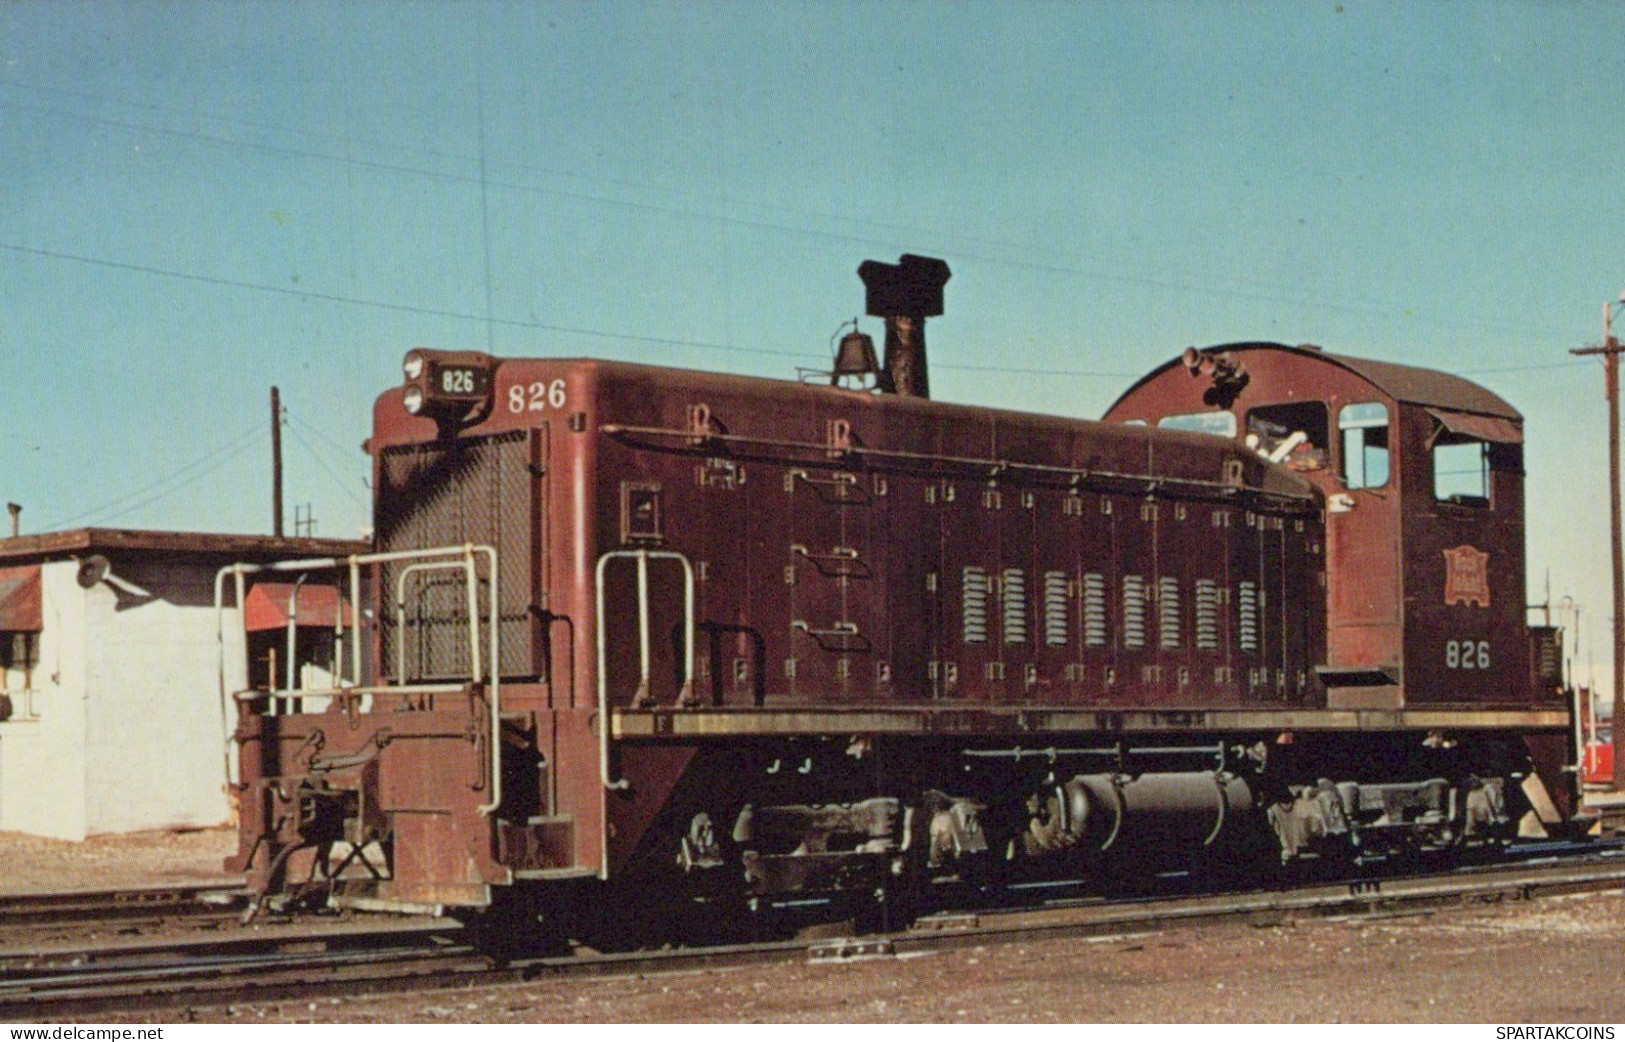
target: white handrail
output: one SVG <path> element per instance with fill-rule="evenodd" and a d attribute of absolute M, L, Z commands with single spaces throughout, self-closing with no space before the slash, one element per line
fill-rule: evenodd
<path fill-rule="evenodd" d="M 648 565 L 651 560 L 674 560 L 682 567 L 684 578 L 684 645 L 683 682 L 678 698 L 678 705 L 688 704 L 692 698 L 695 620 L 694 570 L 687 557 L 676 551 L 640 550 L 613 550 L 600 555 L 595 571 L 596 594 L 598 723 L 600 746 L 600 776 L 605 789 L 621 792 L 631 785 L 625 778 L 613 779 L 610 774 L 610 726 L 608 692 L 604 577 L 610 560 L 630 558 L 637 560 L 637 575 L 640 658 L 640 682 L 633 701 L 637 703 L 648 697 L 651 672 L 650 619 L 648 591 Z"/>
<path fill-rule="evenodd" d="M 484 661 L 490 662 L 489 688 L 490 720 L 489 724 L 491 799 L 477 808 L 481 815 L 490 815 L 502 802 L 500 761 L 501 693 L 499 646 L 500 605 L 497 550 L 487 545 L 465 544 L 457 546 L 361 554 L 340 558 L 321 558 L 258 564 L 236 563 L 219 569 L 215 581 L 218 674 L 223 731 L 228 724 L 229 698 L 226 687 L 224 635 L 224 579 L 229 572 L 235 579 L 236 602 L 245 650 L 247 646 L 247 620 L 243 611 L 245 596 L 245 575 L 257 573 L 348 569 L 350 578 L 350 603 L 359 610 L 360 566 L 401 561 L 424 561 L 456 555 L 462 560 L 442 563 L 446 566 L 463 569 L 466 578 L 471 638 L 471 680 L 477 684 L 485 677 Z M 479 651 L 478 584 L 475 555 L 484 555 L 489 563 L 490 598 L 488 631 L 489 655 L 483 662 Z M 358 621 L 353 628 L 355 645 L 354 687 L 361 687 L 361 628 Z M 239 784 L 232 776 L 229 741 L 225 756 L 227 784 Z"/>
<path fill-rule="evenodd" d="M 286 682 L 285 687 L 290 691 L 295 689 L 295 672 L 297 641 L 297 601 L 300 590 L 308 578 L 308 573 L 301 573 L 296 580 L 288 599 L 287 609 L 286 644 L 287 648 L 285 670 Z"/>
<path fill-rule="evenodd" d="M 427 561 L 408 564 L 400 570 L 397 579 L 395 600 L 397 634 L 405 634 L 406 603 L 405 591 L 407 578 L 416 572 L 442 570 L 462 570 L 467 574 L 468 564 L 466 560 L 452 561 Z M 471 625 L 470 653 L 471 673 L 477 680 L 481 665 L 478 643 L 477 620 Z M 398 636 L 396 644 L 396 677 L 398 681 L 406 677 L 406 641 Z M 471 621 L 475 617 L 471 611 Z"/>
<path fill-rule="evenodd" d="M 483 552 L 489 559 L 489 613 L 490 733 L 491 798 L 477 809 L 482 816 L 488 816 L 496 810 L 502 799 L 502 781 L 500 767 L 501 733 L 501 708 L 499 642 L 500 604 L 498 577 L 498 558 L 495 548 L 465 544 L 464 551 L 469 571 L 469 607 L 472 645 L 477 646 L 478 638 L 477 593 L 474 554 Z M 481 665 L 476 658 L 472 664 L 477 680 Z"/>

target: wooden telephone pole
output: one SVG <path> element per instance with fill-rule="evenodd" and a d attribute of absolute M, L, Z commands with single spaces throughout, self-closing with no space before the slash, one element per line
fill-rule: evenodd
<path fill-rule="evenodd" d="M 280 538 L 284 535 L 283 484 L 283 472 L 281 438 L 281 409 L 279 389 L 274 385 L 270 390 L 272 462 L 272 493 L 273 535 Z"/>
<path fill-rule="evenodd" d="M 1613 788 L 1617 791 L 1625 790 L 1625 652 L 1625 578 L 1625 548 L 1622 544 L 1621 513 L 1619 385 L 1619 356 L 1623 347 L 1611 330 L 1613 304 L 1604 304 L 1604 339 L 1601 345 L 1572 350 L 1571 354 L 1582 356 L 1601 355 L 1604 361 L 1605 395 L 1608 407 L 1609 445 L 1610 527 L 1612 555 L 1613 613 L 1612 625 L 1613 697 L 1612 704 Z"/>

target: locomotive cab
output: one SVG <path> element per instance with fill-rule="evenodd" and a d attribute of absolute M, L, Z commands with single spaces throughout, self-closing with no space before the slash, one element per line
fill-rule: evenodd
<path fill-rule="evenodd" d="M 1327 707 L 1369 713 L 1437 711 L 1437 723 L 1465 729 L 1489 728 L 1513 716 L 1542 726 L 1523 738 L 1558 802 L 1567 803 L 1572 757 L 1559 719 L 1567 712 L 1550 629 L 1527 626 L 1521 415 L 1502 398 L 1468 380 L 1433 370 L 1331 354 L 1311 345 L 1236 343 L 1189 351 L 1144 377 L 1113 404 L 1105 419 L 1195 430 L 1241 439 L 1256 452 L 1302 473 L 1326 494 L 1328 660 L 1317 671 L 1327 686 Z"/>

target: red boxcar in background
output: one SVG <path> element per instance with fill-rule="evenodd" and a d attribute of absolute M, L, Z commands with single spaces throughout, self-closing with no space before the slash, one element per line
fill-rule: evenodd
<path fill-rule="evenodd" d="M 1600 787 L 1612 788 L 1614 755 L 1611 728 L 1600 728 L 1596 733 L 1588 737 L 1581 751 L 1581 777 L 1585 784 Z"/>

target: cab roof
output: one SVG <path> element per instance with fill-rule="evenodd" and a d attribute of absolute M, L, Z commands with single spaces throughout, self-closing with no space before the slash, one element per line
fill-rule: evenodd
<path fill-rule="evenodd" d="M 1461 412 L 1473 413 L 1520 422 L 1522 415 L 1500 396 L 1465 378 L 1437 370 L 1330 353 L 1310 344 L 1295 346 L 1271 342 L 1245 341 L 1218 345 L 1200 349 L 1201 354 L 1229 353 L 1240 356 L 1250 352 L 1275 351 L 1299 355 L 1350 371 L 1398 402 Z M 1141 387 L 1182 362 L 1176 358 L 1154 369 L 1132 385 L 1112 404 L 1114 409 Z"/>

